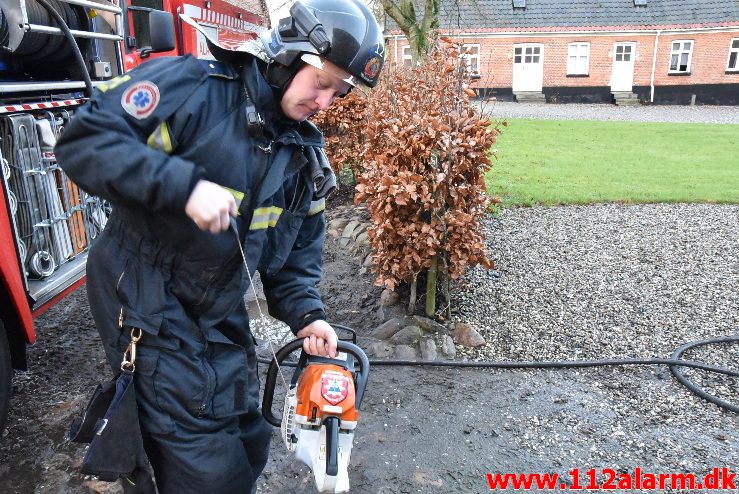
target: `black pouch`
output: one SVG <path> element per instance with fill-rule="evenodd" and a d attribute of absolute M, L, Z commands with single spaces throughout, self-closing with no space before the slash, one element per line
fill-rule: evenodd
<path fill-rule="evenodd" d="M 132 373 L 123 371 L 112 381 L 97 386 L 88 405 L 82 415 L 74 419 L 70 427 L 69 437 L 71 441 L 90 444 L 80 468 L 80 473 L 94 475 L 104 481 L 114 481 L 121 477 L 131 474 L 145 459 L 142 437 L 138 419 L 138 414 Z"/>
<path fill-rule="evenodd" d="M 143 333 L 141 329 L 132 328 L 130 343 L 124 354 L 120 373 L 109 382 L 98 385 L 82 415 L 75 418 L 70 426 L 69 439 L 74 442 L 90 444 L 80 467 L 80 473 L 94 475 L 104 481 L 115 481 L 120 478 L 125 479 L 123 483 L 124 493 L 147 494 L 155 492 L 155 488 L 148 471 L 148 464 L 143 445 L 143 440 L 139 422 L 133 376 L 135 368 L 136 346 Z"/>
<path fill-rule="evenodd" d="M 74 442 L 83 443 L 90 443 L 94 436 L 97 424 L 104 416 L 112 400 L 115 393 L 115 386 L 117 378 L 105 383 L 99 384 L 95 390 L 86 407 L 82 414 L 74 418 L 70 426 L 69 439 Z"/>

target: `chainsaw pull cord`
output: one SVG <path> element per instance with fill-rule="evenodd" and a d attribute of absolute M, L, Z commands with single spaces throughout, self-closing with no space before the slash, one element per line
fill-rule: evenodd
<path fill-rule="evenodd" d="M 234 217 L 229 216 L 230 226 L 234 233 L 236 238 L 236 242 L 238 246 L 243 262 L 249 281 L 251 289 L 254 290 L 254 284 L 241 242 L 238 228 Z M 269 348 L 272 354 L 273 360 L 276 363 L 279 375 L 286 390 L 290 389 L 284 376 L 277 358 L 276 353 L 272 344 L 272 340 L 268 338 L 267 340 Z M 265 316 L 261 308 L 258 297 L 255 296 L 255 299 L 260 319 L 265 319 Z M 248 315 L 248 306 L 246 310 Z M 246 305 L 246 301 L 244 301 L 245 307 Z"/>

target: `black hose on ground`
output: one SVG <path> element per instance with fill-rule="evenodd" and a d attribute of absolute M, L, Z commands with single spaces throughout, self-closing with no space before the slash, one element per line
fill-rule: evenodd
<path fill-rule="evenodd" d="M 739 337 L 718 337 L 688 343 L 681 346 L 672 354 L 672 358 L 632 359 L 614 359 L 571 361 L 545 361 L 541 362 L 511 361 L 483 362 L 437 361 L 377 359 L 369 360 L 370 366 L 419 366 L 469 368 L 530 369 L 552 369 L 636 365 L 668 365 L 672 373 L 688 390 L 723 409 L 739 414 L 739 406 L 727 402 L 710 394 L 685 377 L 680 368 L 685 367 L 693 368 L 735 377 L 739 377 L 739 371 L 680 358 L 684 352 L 692 348 L 712 344 L 739 343 Z M 355 331 L 348 327 L 336 324 L 331 324 L 334 328 L 346 330 L 356 335 Z M 261 357 L 257 360 L 263 364 L 268 364 L 273 360 Z M 295 367 L 295 363 L 283 362 L 282 366 Z"/>
<path fill-rule="evenodd" d="M 93 91 L 92 81 L 89 75 L 88 70 L 76 41 L 65 21 L 59 12 L 46 0 L 35 0 L 47 10 L 50 15 L 54 17 L 60 28 L 63 32 L 65 37 L 72 47 L 76 61 L 80 68 L 85 84 L 85 96 L 88 98 L 92 97 Z"/>
<path fill-rule="evenodd" d="M 733 412 L 739 414 L 739 406 L 732 404 L 706 392 L 691 381 L 684 375 L 677 365 L 671 365 L 670 370 L 679 382 L 689 389 L 690 391 L 704 399 L 722 408 Z M 706 339 L 687 343 L 676 349 L 672 356 L 672 359 L 679 360 L 683 353 L 689 349 L 710 344 L 721 343 L 736 343 L 739 339 L 735 337 L 724 337 L 718 338 Z"/>

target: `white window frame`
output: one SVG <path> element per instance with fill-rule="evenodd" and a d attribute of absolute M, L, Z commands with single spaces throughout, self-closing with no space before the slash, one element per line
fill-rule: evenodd
<path fill-rule="evenodd" d="M 405 45 L 401 47 L 401 58 L 400 60 L 401 64 L 407 67 L 411 67 L 413 64 L 412 58 L 411 49 L 410 45 Z"/>
<path fill-rule="evenodd" d="M 727 63 L 726 70 L 732 72 L 739 72 L 739 38 L 734 38 L 730 41 L 729 48 L 729 53 L 727 59 Z M 734 67 L 730 67 L 731 57 L 733 53 L 735 55 L 734 62 Z"/>
<path fill-rule="evenodd" d="M 514 44 L 514 57 L 513 55 L 514 65 L 519 63 L 530 64 L 543 64 L 543 51 L 544 45 L 540 43 L 520 43 Z"/>
<path fill-rule="evenodd" d="M 678 40 L 674 40 L 670 41 L 670 56 L 668 60 L 668 74 L 690 74 L 692 65 L 692 56 L 695 45 L 695 40 L 687 39 L 682 39 Z M 688 56 L 686 70 L 679 70 L 680 65 L 680 61 L 686 52 Z M 672 60 L 674 55 L 678 55 L 678 62 L 677 69 L 672 69 Z M 687 52 L 684 47 L 686 43 L 690 43 L 690 48 Z M 675 51 L 674 47 L 675 43 L 679 44 L 679 48 Z"/>
<path fill-rule="evenodd" d="M 568 44 L 567 61 L 567 75 L 589 75 L 589 66 L 590 42 L 574 42 Z M 580 62 L 584 59 L 584 67 L 580 66 Z M 576 53 L 572 54 L 572 49 L 574 48 L 575 52 Z"/>
<path fill-rule="evenodd" d="M 480 68 L 480 43 L 467 43 L 462 45 L 460 57 L 467 62 L 467 68 L 471 77 L 481 77 Z"/>

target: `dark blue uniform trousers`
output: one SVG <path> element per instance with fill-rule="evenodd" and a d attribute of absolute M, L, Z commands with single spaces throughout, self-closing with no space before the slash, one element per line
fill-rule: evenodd
<path fill-rule="evenodd" d="M 196 316 L 186 310 L 180 297 L 173 296 L 173 277 L 197 277 L 198 273 L 182 273 L 175 256 L 164 253 L 150 241 L 132 235 L 114 224 L 109 224 L 91 249 L 88 260 L 88 296 L 93 317 L 100 333 L 110 366 L 117 370 L 130 337 L 130 327 L 141 327 L 143 335 L 137 349 L 134 378 L 139 416 L 146 452 L 154 472 L 159 494 L 212 492 L 221 494 L 254 492 L 256 480 L 266 464 L 272 430 L 261 415 L 258 402 L 259 388 L 255 342 L 249 329 L 246 309 L 242 303 L 214 327 L 201 327 Z M 119 318 L 123 319 L 123 330 L 119 324 Z"/>

